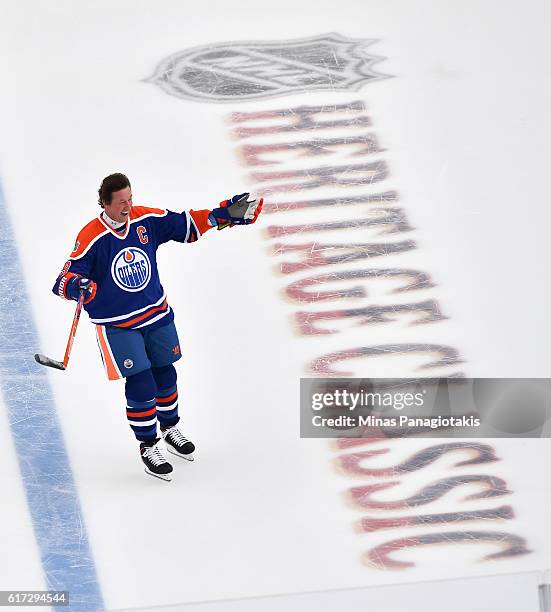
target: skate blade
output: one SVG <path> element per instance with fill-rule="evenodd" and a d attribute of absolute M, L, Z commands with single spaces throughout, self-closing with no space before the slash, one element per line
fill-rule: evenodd
<path fill-rule="evenodd" d="M 171 473 L 165 474 L 156 474 L 152 472 L 145 467 L 144 470 L 148 475 L 158 478 L 165 481 L 170 482 L 172 481 Z"/>
<path fill-rule="evenodd" d="M 193 453 L 185 454 L 178 453 L 177 451 L 173 449 L 168 445 L 167 444 L 167 448 L 168 452 L 174 455 L 184 459 L 188 461 L 194 461 L 194 458 Z"/>

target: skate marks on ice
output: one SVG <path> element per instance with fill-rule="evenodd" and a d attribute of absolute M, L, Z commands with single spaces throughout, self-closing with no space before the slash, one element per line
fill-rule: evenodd
<path fill-rule="evenodd" d="M 402 536 L 376 544 L 362 555 L 362 562 L 379 569 L 401 570 L 416 566 L 416 562 L 399 559 L 397 553 L 410 549 L 419 550 L 436 544 L 452 546 L 469 543 L 491 545 L 498 548 L 498 552 L 482 555 L 482 560 L 498 560 L 512 558 L 530 553 L 525 538 L 503 530 L 503 524 L 516 517 L 513 505 L 496 504 L 503 496 L 510 497 L 513 493 L 504 479 L 492 473 L 480 473 L 476 466 L 490 464 L 500 460 L 492 446 L 474 440 L 458 441 L 424 447 L 400 461 L 404 441 L 399 439 L 389 440 L 384 448 L 364 450 L 370 444 L 369 440 L 340 439 L 336 444 L 351 451 L 337 455 L 335 462 L 339 472 L 345 478 L 366 481 L 358 486 L 350 486 L 344 493 L 345 503 L 353 510 L 363 512 L 355 524 L 357 534 L 394 531 Z M 389 453 L 390 462 L 395 456 L 396 464 L 369 468 L 369 460 Z M 460 531 L 456 529 L 464 523 L 482 527 Z M 455 461 L 450 465 L 448 460 L 459 453 L 467 456 L 463 460 Z M 350 442 L 363 445 L 355 449 L 351 448 Z M 415 528 L 417 533 L 410 535 L 407 528 Z M 440 465 L 448 454 L 447 465 Z M 428 471 L 433 463 L 436 470 Z"/>
<path fill-rule="evenodd" d="M 305 375 L 332 377 L 373 376 L 372 366 L 379 367 L 382 376 L 396 374 L 392 367 L 384 373 L 384 362 L 399 363 L 401 376 L 435 375 L 449 377 L 463 377 L 461 352 L 454 346 L 440 341 L 448 318 L 438 300 L 431 275 L 419 265 L 419 245 L 393 180 L 387 152 L 373 128 L 373 119 L 362 99 L 340 104 L 306 105 L 253 112 L 235 112 L 228 116 L 232 137 L 238 142 L 237 153 L 259 195 L 265 197 L 265 237 L 270 246 L 269 255 L 276 258 L 275 274 L 286 279 L 281 291 L 282 302 L 299 306 L 289 317 L 303 354 Z M 344 497 L 366 513 L 354 523 L 357 534 L 370 534 L 369 547 L 361 556 L 361 561 L 378 569 L 399 570 L 415 566 L 390 554 L 439 544 L 447 555 L 465 542 L 497 545 L 500 551 L 481 555 L 486 560 L 511 558 L 531 552 L 523 537 L 502 530 L 503 523 L 516 517 L 513 503 L 501 506 L 490 503 L 492 498 L 513 495 L 499 472 L 482 473 L 475 466 L 499 461 L 494 447 L 474 441 L 419 447 L 409 458 L 402 459 L 407 442 L 374 437 L 369 439 L 344 439 L 337 441 L 333 460 L 342 478 L 365 481 L 365 486 L 349 486 Z M 392 500 L 388 492 L 379 503 L 375 492 L 413 487 L 418 491 Z M 396 460 L 393 466 L 369 468 L 369 459 L 387 453 Z M 481 486 L 481 491 L 452 501 L 448 494 L 455 488 Z M 449 454 L 466 453 L 468 459 L 441 467 Z M 394 341 L 405 327 L 411 340 L 404 343 Z M 457 525 L 467 521 L 476 528 L 459 532 Z M 381 518 L 371 513 L 382 508 L 391 515 Z M 426 505 L 429 512 L 416 514 L 410 510 Z M 465 564 L 474 561 L 461 552 L 456 553 Z M 338 365 L 352 363 L 345 372 Z M 391 529 L 399 537 L 384 536 Z M 279 223 L 266 223 L 272 215 Z M 372 344 L 373 337 L 384 341 Z M 488 500 L 481 508 L 479 499 Z"/>
<path fill-rule="evenodd" d="M 0 190 L 0 223 L 4 231 L 0 245 L 0 333 L 1 359 L 0 384 L 17 455 L 21 477 L 43 568 L 46 588 L 50 590 L 69 590 L 71 607 L 81 610 L 103 609 L 103 601 L 78 495 L 65 446 L 47 370 L 35 363 L 33 356 L 39 347 L 39 338 L 33 319 L 29 296 L 25 287 L 16 243 L 3 194 Z"/>
<path fill-rule="evenodd" d="M 373 39 L 351 39 L 335 32 L 301 39 L 272 41 L 236 41 L 211 44 L 180 51 L 161 61 L 151 77 L 145 81 L 156 84 L 170 95 L 203 102 L 227 103 L 261 99 L 319 90 L 358 90 L 367 83 L 389 77 L 374 70 L 373 66 L 386 58 L 369 53 L 367 48 L 377 41 Z"/>
<path fill-rule="evenodd" d="M 537 595 L 540 573 L 528 572 L 520 574 L 509 574 L 479 578 L 433 581 L 428 585 L 424 582 L 367 588 L 363 587 L 300 593 L 290 593 L 267 597 L 256 597 L 218 601 L 207 601 L 158 607 L 138 608 L 142 612 L 278 612 L 285 609 L 294 612 L 327 612 L 338 610 L 349 612 L 363 612 L 367 609 L 388 612 L 404 612 L 404 602 L 408 602 L 408 610 L 432 610 L 432 602 L 445 602 L 446 612 L 485 612 L 489 610 L 498 610 L 502 612 L 533 611 L 538 609 Z M 118 612 L 132 612 L 128 609 Z"/>

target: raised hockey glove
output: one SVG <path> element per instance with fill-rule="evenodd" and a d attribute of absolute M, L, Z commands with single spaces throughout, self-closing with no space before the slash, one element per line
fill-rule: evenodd
<path fill-rule="evenodd" d="M 78 302 L 81 292 L 84 292 L 85 296 L 84 304 L 88 303 L 95 297 L 97 289 L 96 283 L 90 279 L 76 275 L 71 278 L 67 284 L 66 293 L 69 298 Z"/>
<path fill-rule="evenodd" d="M 263 203 L 263 197 L 258 201 L 255 199 L 249 200 L 250 193 L 235 195 L 230 199 L 220 203 L 220 207 L 212 210 L 209 216 L 209 222 L 219 230 L 229 226 L 238 225 L 245 225 L 254 223 L 257 219 L 262 209 Z"/>

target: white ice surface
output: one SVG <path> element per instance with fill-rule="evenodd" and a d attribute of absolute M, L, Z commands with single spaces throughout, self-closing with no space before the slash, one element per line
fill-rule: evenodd
<path fill-rule="evenodd" d="M 267 598 L 253 598 L 163 607 L 153 607 L 141 610 L 144 612 L 255 612 L 259 610 L 263 612 L 278 612 L 282 610 L 290 610 L 294 612 L 308 612 L 312 610 L 327 612 L 338 609 L 348 612 L 363 612 L 367 609 L 383 610 L 387 612 L 396 612 L 440 609 L 444 600 L 446 612 L 485 612 L 490 609 L 505 612 L 513 612 L 523 610 L 534 612 L 538 611 L 538 576 L 531 574 L 495 576 L 475 579 L 463 579 L 430 583 L 403 584 L 367 589 L 363 588 L 283 595 Z"/>
<path fill-rule="evenodd" d="M 0 472 L 0 489 L 1 493 L 0 512 L 0 541 L 3 553 L 0 557 L 0 590 L 19 589 L 41 590 L 45 588 L 41 562 L 33 531 L 29 513 L 25 499 L 25 495 L 8 420 L 3 417 L 0 421 L 0 446 L 3 450 L 2 455 L 2 468 Z M 6 412 L 5 404 L 0 396 L 0 408 L 3 416 Z"/>
<path fill-rule="evenodd" d="M 392 171 L 389 186 L 398 190 L 421 249 L 393 260 L 429 271 L 439 286 L 433 291 L 450 320 L 424 330 L 397 325 L 346 330 L 354 345 L 414 341 L 423 336 L 458 347 L 467 360 L 464 369 L 471 376 L 548 376 L 549 296 L 546 261 L 549 224 L 547 150 L 550 134 L 549 5 L 542 2 L 383 2 L 345 0 L 328 6 L 283 1 L 276 4 L 203 2 L 198 7 L 178 2 L 29 2 L 11 2 L 0 26 L 4 95 L 0 101 L 0 154 L 2 179 L 45 353 L 61 353 L 72 309 L 49 293 L 53 280 L 71 250 L 77 230 L 97 212 L 95 191 L 102 176 L 120 169 L 132 178 L 135 201 L 173 209 L 210 207 L 221 199 L 251 187 L 245 168 L 238 164 L 226 119 L 229 112 L 364 100 Z M 279 292 L 291 280 L 271 274 L 277 260 L 267 255 L 269 243 L 257 229 L 212 232 L 194 246 L 166 245 L 159 255 L 161 277 L 175 311 L 184 358 L 178 366 L 185 431 L 199 445 L 195 464 L 177 464 L 171 485 L 145 478 L 125 417 L 122 384 L 105 382 L 92 329 L 83 316 L 68 373 L 51 372 L 51 378 L 106 606 L 115 609 L 471 575 L 541 569 L 551 565 L 548 521 L 549 493 L 539 475 L 551 459 L 548 441 L 495 441 L 502 460 L 484 471 L 504 475 L 515 494 L 501 500 L 515 506 L 516 518 L 505 527 L 525 537 L 534 553 L 500 563 L 478 563 L 488 546 L 452 547 L 453 555 L 436 548 L 417 553 L 418 567 L 406 573 L 384 572 L 361 565 L 360 558 L 369 543 L 391 539 L 388 533 L 360 537 L 351 527 L 362 514 L 345 506 L 341 492 L 356 483 L 342 478 L 333 469 L 327 442 L 298 438 L 298 381 L 310 359 L 339 346 L 340 337 L 302 339 L 294 334 L 289 319 L 297 306 L 284 303 Z M 388 58 L 378 68 L 396 77 L 350 93 L 321 92 L 239 105 L 208 105 L 170 97 L 144 81 L 163 57 L 187 47 L 228 40 L 293 39 L 332 31 L 353 37 L 381 38 L 372 51 Z M 428 472 L 411 475 L 400 492 L 410 494 L 431 476 L 441 478 L 450 462 L 443 459 Z M 213 329 L 212 321 L 227 309 L 242 316 L 248 327 Z M 36 551 L 28 530 L 22 541 L 30 560 L 25 589 L 36 582 Z M 403 357 L 369 369 L 374 376 L 401 372 Z M 208 372 L 223 370 L 237 384 L 224 388 L 211 385 Z M 26 512 L 20 493 L 2 511 L 2 519 Z M 406 440 L 398 453 L 402 458 L 426 443 Z M 15 488 L 16 464 L 12 457 L 5 465 L 8 482 Z M 266 217 L 258 224 L 287 223 L 285 215 Z M 235 263 L 245 258 L 247 269 L 235 275 Z M 368 373 L 359 361 L 356 374 Z"/>

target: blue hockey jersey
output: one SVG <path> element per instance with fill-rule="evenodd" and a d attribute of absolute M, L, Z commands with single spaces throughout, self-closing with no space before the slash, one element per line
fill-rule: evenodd
<path fill-rule="evenodd" d="M 53 286 L 53 293 L 67 300 L 66 288 L 68 281 L 76 275 L 91 279 L 97 284 L 97 290 L 93 298 L 86 301 L 84 307 L 94 324 L 131 329 L 135 329 L 149 325 L 163 325 L 173 320 L 173 313 L 170 307 L 157 270 L 156 251 L 160 245 L 171 240 L 179 242 L 194 242 L 210 227 L 207 218 L 210 211 L 186 211 L 179 213 L 142 206 L 133 206 L 124 233 L 119 233 L 107 224 L 101 215 L 90 222 L 79 232 L 73 251 Z"/>

